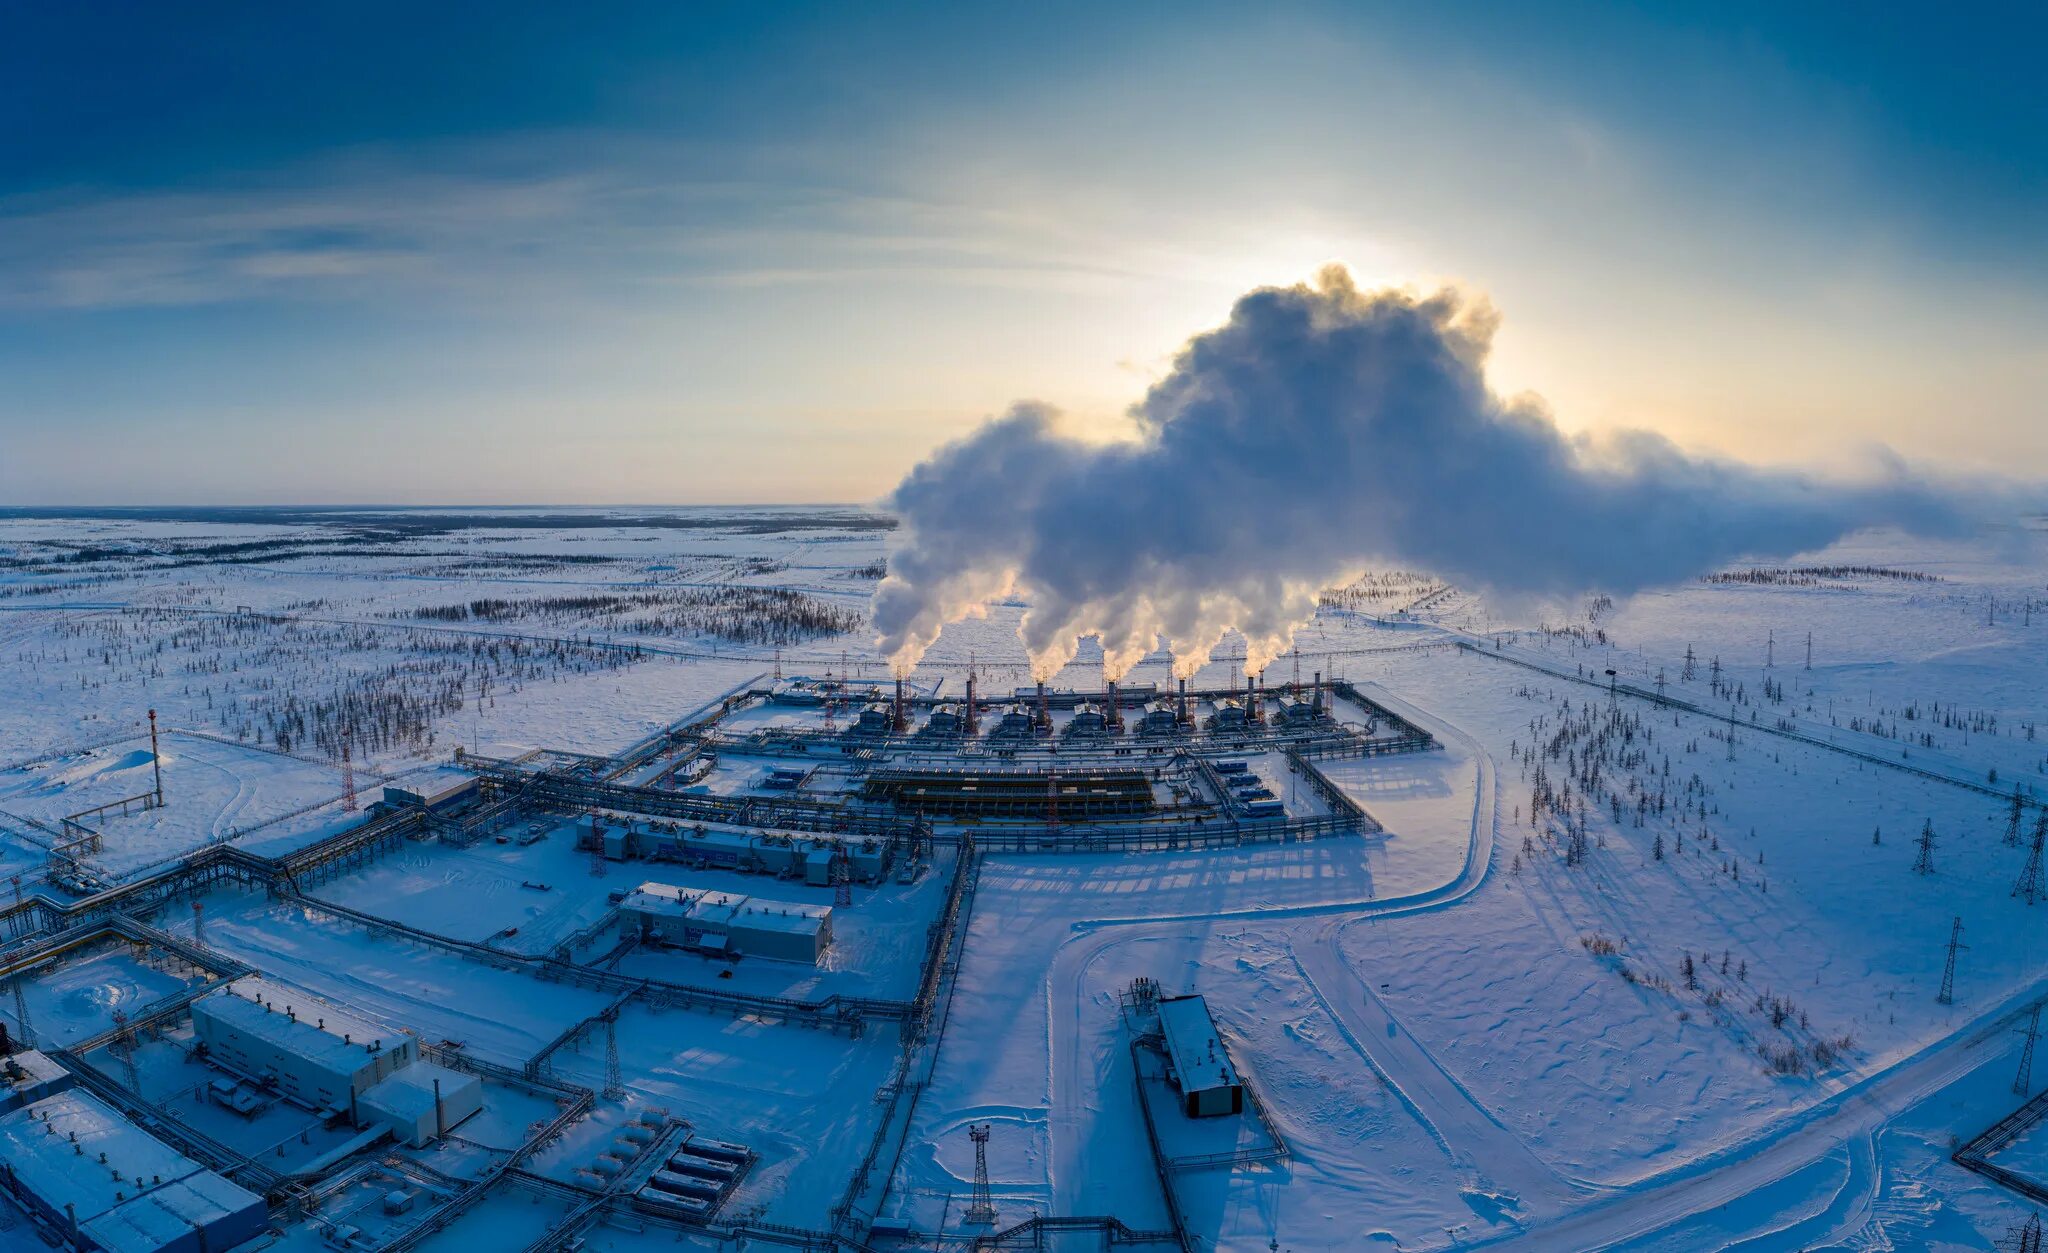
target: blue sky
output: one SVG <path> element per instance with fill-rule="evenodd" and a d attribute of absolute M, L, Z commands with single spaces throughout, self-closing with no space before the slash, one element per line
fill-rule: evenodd
<path fill-rule="evenodd" d="M 1500 389 L 1541 393 L 1569 430 L 1647 425 L 1690 445 L 1769 461 L 1854 462 L 1880 443 L 1908 456 L 2037 474 L 2048 469 L 2048 115 L 2030 58 L 2048 29 L 2040 10 L 1739 5 L 1285 6 L 566 6 L 487 6 L 16 6 L 0 66 L 0 501 L 39 502 L 862 500 L 877 496 L 928 449 L 1024 396 L 1051 402 L 1107 434 L 1188 335 L 1220 323 L 1237 293 L 1343 261 L 1368 285 L 1459 283 L 1488 293 L 1504 319 L 1492 372 Z"/>

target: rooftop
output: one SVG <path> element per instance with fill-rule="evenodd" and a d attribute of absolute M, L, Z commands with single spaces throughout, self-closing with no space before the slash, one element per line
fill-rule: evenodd
<path fill-rule="evenodd" d="M 741 925 L 757 930 L 780 930 L 811 934 L 831 916 L 831 906 L 747 896 L 735 893 L 646 881 L 621 901 L 622 908 L 648 914 L 689 920 L 712 927 Z"/>
<path fill-rule="evenodd" d="M 1169 1055 L 1183 1093 L 1236 1085 L 1239 1081 L 1202 995 L 1162 998 L 1159 1003 L 1159 1014 Z"/>
<path fill-rule="evenodd" d="M 254 1205 L 257 1199 L 155 1138 L 91 1094 L 73 1089 L 0 1116 L 0 1159 L 7 1161 L 24 1187 L 55 1211 L 72 1205 L 81 1225 L 114 1253 L 133 1248 L 154 1249 L 164 1242 L 148 1243 L 146 1235 L 159 1229 L 183 1235 L 195 1224 Z"/>
<path fill-rule="evenodd" d="M 458 1092 L 481 1084 L 476 1077 L 428 1061 L 419 1061 L 398 1071 L 369 1089 L 360 1099 L 363 1105 L 375 1111 L 388 1113 L 404 1118 L 418 1118 L 433 1111 L 435 1098 L 434 1083 L 439 1080 L 444 1104 L 454 1098 Z"/>
<path fill-rule="evenodd" d="M 242 978 L 200 999 L 195 1006 L 246 1035 L 262 1040 L 284 1051 L 339 1071 L 352 1072 L 361 1066 L 373 1043 L 395 1045 L 404 1037 L 398 1030 L 370 1023 L 308 995 L 255 976 Z"/>

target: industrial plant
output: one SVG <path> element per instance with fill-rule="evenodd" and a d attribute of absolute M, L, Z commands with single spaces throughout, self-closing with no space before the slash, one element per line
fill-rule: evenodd
<path fill-rule="evenodd" d="M 17 1047 L 0 1128 L 0 1186 L 43 1239 L 87 1253 L 226 1250 L 265 1231 L 314 1230 L 334 1250 L 412 1247 L 489 1196 L 530 1189 L 661 1226 L 734 1234 L 770 1230 L 732 1204 L 754 1171 L 775 1172 L 775 1155 L 639 1106 L 607 1147 L 583 1130 L 627 1093 L 618 1037 L 629 1016 L 677 1011 L 823 1029 L 834 1039 L 894 1041 L 875 1153 L 900 1142 L 950 998 L 981 859 L 996 851 L 1111 854 L 1250 847 L 1379 833 L 1380 825 L 1327 774 L 1330 763 L 1430 751 L 1432 736 L 1348 683 L 1320 676 L 1280 686 L 1114 685 L 1090 692 L 1035 684 L 994 696 L 971 673 L 959 689 L 825 674 L 749 681 L 689 717 L 609 757 L 544 749 L 508 756 L 461 748 L 451 762 L 364 794 L 356 818 L 276 855 L 220 844 L 76 901 L 24 896 L 5 914 Z M 594 993 L 602 1002 L 521 1056 L 488 1059 L 460 1040 L 264 973 L 211 939 L 253 894 L 375 941 Z M 534 866 L 513 889 L 527 918 L 470 939 L 354 903 L 340 885 L 420 855 Z M 1247 1086 L 1199 996 L 1148 996 L 1142 1049 L 1174 1087 L 1177 1119 L 1241 1115 Z M 35 1012 L 38 983 L 111 961 L 164 989 L 82 1037 Z M 884 1178 L 857 1175 L 833 1222 L 852 1225 Z M 101 814 L 79 814 L 61 856 L 76 874 Z M 589 1153 L 566 1181 L 544 1184 L 521 1163 Z M 605 1059 L 593 1082 L 568 1079 L 564 1060 L 597 1049 Z M 170 806 L 153 739 L 147 813 Z"/>
<path fill-rule="evenodd" d="M 956 626 L 912 668 L 832 641 L 674 639 L 633 625 L 690 599 L 837 622 L 887 571 L 882 538 L 851 527 L 761 537 L 752 519 L 713 538 L 682 524 L 659 540 L 480 527 L 391 542 L 409 558 L 308 556 L 351 573 L 282 575 L 262 561 L 219 566 L 233 600 L 185 605 L 178 565 L 147 608 L 29 610 L 0 723 L 39 737 L 0 765 L 0 1247 L 102 1253 L 832 1250 L 836 1253 L 1529 1247 L 1710 1247 L 1730 1177 L 1801 1193 L 1803 1244 L 1861 1242 L 1918 1248 L 1960 1208 L 2021 1241 L 2043 1180 L 2037 1006 L 2022 930 L 2048 897 L 2030 720 L 1899 694 L 1850 622 L 1880 596 L 1891 614 L 2024 638 L 2036 607 L 2013 582 L 1960 625 L 1958 586 L 1864 559 L 1706 580 L 1669 600 L 1839 613 L 1834 630 L 1766 627 L 1750 662 L 1727 637 L 1630 654 L 1602 603 L 1552 630 L 1485 631 L 1488 609 L 1425 575 L 1392 571 L 1331 592 L 1293 649 L 1272 656 L 1233 635 L 1205 660 L 1160 648 L 1132 666 L 1091 645 L 1058 669 L 1009 643 L 1027 608 Z M 590 565 L 630 567 L 652 592 L 532 590 L 530 581 L 592 580 Z M 794 581 L 827 608 L 696 588 L 730 579 Z M 203 545 L 150 530 L 136 563 L 206 560 Z M 1846 1185 L 1801 1148 L 1809 1124 L 1848 1144 Z M 59 547 L 41 579 L 126 578 Z M 1943 1211 L 1901 1205 L 1900 1180 L 1942 1180 Z M 1637 1189 L 1675 1198 L 1668 1212 L 1598 1202 Z M 466 567 L 502 548 L 491 591 Z"/>

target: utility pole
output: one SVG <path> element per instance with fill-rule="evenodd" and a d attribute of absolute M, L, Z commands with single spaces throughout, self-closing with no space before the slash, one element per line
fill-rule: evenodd
<path fill-rule="evenodd" d="M 2043 1002 L 2037 1001 L 2032 1008 L 2029 1024 L 2025 1032 L 2025 1041 L 2018 1072 L 2013 1088 L 2015 1094 L 2025 1097 L 2030 1093 L 2031 1069 L 2043 1006 Z"/>
<path fill-rule="evenodd" d="M 1951 936 L 1947 949 L 1947 954 L 1941 989 L 1937 998 L 1939 1004 L 1948 1005 L 1953 1004 L 1953 991 L 1957 952 L 1968 947 L 1960 942 L 1962 927 L 1960 917 L 1956 916 L 1953 921 Z"/>
<path fill-rule="evenodd" d="M 147 711 L 150 730 L 153 774 L 154 780 L 155 806 L 161 808 L 164 803 L 164 798 L 156 711 L 152 708 Z"/>
<path fill-rule="evenodd" d="M 976 1225 L 994 1225 L 998 1214 L 993 1204 L 986 1159 L 986 1147 L 992 1131 L 992 1124 L 977 1125 L 969 1125 L 969 1135 L 975 1147 L 976 1161 L 972 1200 L 964 1215 L 966 1223 Z"/>

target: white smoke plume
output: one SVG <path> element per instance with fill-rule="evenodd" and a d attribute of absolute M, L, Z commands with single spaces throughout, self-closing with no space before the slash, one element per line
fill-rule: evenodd
<path fill-rule="evenodd" d="M 1344 269 L 1331 267 L 1312 285 L 1258 289 L 1239 299 L 1226 325 L 1190 340 L 1167 375 L 1132 410 L 1137 438 L 1104 446 L 1064 435 L 1053 410 L 1024 403 L 914 468 L 888 499 L 903 528 L 872 608 L 880 644 L 900 674 L 912 668 L 946 627 L 1017 591 L 1031 600 L 1019 632 L 1039 678 L 1071 662 L 1082 637 L 1099 636 L 1109 677 L 1118 678 L 1165 637 L 1182 677 L 1200 668 L 1229 629 L 1244 634 L 1251 673 L 1291 647 L 1294 630 L 1313 616 L 1317 593 L 1384 561 L 1426 571 L 1466 588 L 1520 595 L 1623 593 L 1691 578 L 1735 556 L 1793 555 L 1875 524 L 1945 532 L 1959 520 L 1939 492 L 1895 465 L 1880 480 L 1850 483 L 1689 455 L 1657 434 L 1632 430 L 1594 442 L 1565 436 L 1537 400 L 1496 397 L 1483 374 L 1497 318 L 1488 304 L 1457 293 L 1360 292 Z"/>

